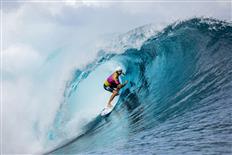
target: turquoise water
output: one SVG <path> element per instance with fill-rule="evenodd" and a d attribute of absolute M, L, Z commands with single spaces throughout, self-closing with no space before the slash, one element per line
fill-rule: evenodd
<path fill-rule="evenodd" d="M 79 94 L 78 86 L 82 84 L 84 80 L 90 76 L 92 72 L 100 76 L 102 73 L 97 69 L 102 65 L 112 62 L 117 62 L 123 65 L 127 72 L 125 79 L 130 81 L 121 94 L 116 107 L 109 117 L 104 118 L 98 115 L 82 126 L 79 134 L 64 142 L 49 154 L 166 154 L 232 154 L 232 117 L 231 113 L 232 109 L 232 24 L 212 19 L 201 19 L 195 18 L 190 20 L 168 26 L 164 30 L 145 41 L 140 49 L 128 49 L 119 54 L 100 54 L 97 60 L 88 65 L 85 69 L 76 71 L 72 80 L 67 84 L 67 88 L 64 93 L 65 103 L 61 106 L 54 122 L 53 132 L 49 133 L 48 137 L 50 141 L 56 140 L 57 135 L 59 136 L 63 126 L 69 122 L 76 113 L 80 112 L 82 103 L 77 102 L 73 94 Z"/>

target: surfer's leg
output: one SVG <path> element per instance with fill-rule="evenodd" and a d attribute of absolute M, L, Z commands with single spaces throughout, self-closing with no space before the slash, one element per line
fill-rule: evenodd
<path fill-rule="evenodd" d="M 110 107 L 112 106 L 111 103 L 113 101 L 114 97 L 118 95 L 118 91 L 116 90 L 114 90 L 111 96 L 107 106 Z"/>
<path fill-rule="evenodd" d="M 114 89 L 109 86 L 103 85 L 104 89 L 112 93 L 113 93 Z"/>

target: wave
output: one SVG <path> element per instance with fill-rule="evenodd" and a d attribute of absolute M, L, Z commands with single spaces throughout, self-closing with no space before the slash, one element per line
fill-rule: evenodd
<path fill-rule="evenodd" d="M 140 152 L 149 153 L 166 154 L 170 151 L 177 154 L 188 152 L 207 152 L 231 153 L 231 133 L 230 129 L 232 125 L 231 115 L 232 91 L 232 24 L 227 22 L 208 18 L 196 18 L 185 21 L 178 22 L 168 26 L 158 33 L 150 27 L 142 32 L 152 32 L 153 36 L 145 35 L 147 38 L 140 47 L 133 48 L 130 46 L 126 46 L 121 53 L 115 53 L 113 48 L 100 51 L 97 59 L 82 70 L 75 70 L 72 80 L 68 81 L 64 93 L 64 99 L 60 106 L 53 124 L 47 135 L 47 144 L 56 143 L 60 143 L 59 147 L 49 153 L 53 154 L 66 153 L 90 153 L 99 154 L 103 153 L 124 154 L 132 154 Z M 110 96 L 102 87 L 103 82 L 108 75 L 113 72 L 114 68 L 120 64 L 126 71 L 126 75 L 123 80 L 127 79 L 129 83 L 123 90 L 118 101 L 116 108 L 108 118 L 103 118 L 98 115 L 107 102 Z M 140 29 L 136 29 L 136 35 L 130 34 L 130 38 L 139 39 L 142 34 Z"/>

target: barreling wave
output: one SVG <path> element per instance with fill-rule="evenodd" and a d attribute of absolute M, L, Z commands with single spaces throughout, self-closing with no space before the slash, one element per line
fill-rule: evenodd
<path fill-rule="evenodd" d="M 197 154 L 221 154 L 232 153 L 231 149 L 232 143 L 232 135 L 231 131 L 232 123 L 231 115 L 232 107 L 232 24 L 227 22 L 206 18 L 202 19 L 198 18 L 188 20 L 170 25 L 160 32 L 150 37 L 144 42 L 140 48 L 129 48 L 119 54 L 113 53 L 109 54 L 109 51 L 101 51 L 97 59 L 82 70 L 76 70 L 72 79 L 68 82 L 64 95 L 64 100 L 61 105 L 48 136 L 49 144 L 53 141 L 62 141 L 62 145 L 50 153 L 56 154 L 65 153 L 121 154 L 155 153 L 160 154 L 184 154 L 182 153 Z M 110 74 L 116 65 L 121 65 L 126 71 L 126 78 L 129 82 L 122 92 L 115 109 L 109 117 L 105 118 L 100 117 L 99 114 L 109 98 L 109 94 L 103 90 L 102 83 L 106 77 Z"/>

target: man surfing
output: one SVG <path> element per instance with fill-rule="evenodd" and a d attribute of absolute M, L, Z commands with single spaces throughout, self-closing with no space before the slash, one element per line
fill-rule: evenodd
<path fill-rule="evenodd" d="M 111 101 L 112 102 L 115 96 L 119 95 L 119 90 L 124 87 L 127 83 L 129 81 L 127 81 L 123 84 L 121 84 L 119 80 L 119 76 L 124 75 L 126 75 L 123 72 L 122 68 L 120 67 L 118 67 L 113 74 L 110 75 L 104 83 L 104 86 L 103 84 L 104 89 L 112 93 L 112 94 L 107 105 L 107 107 L 110 107 L 108 108 L 112 107 Z"/>

